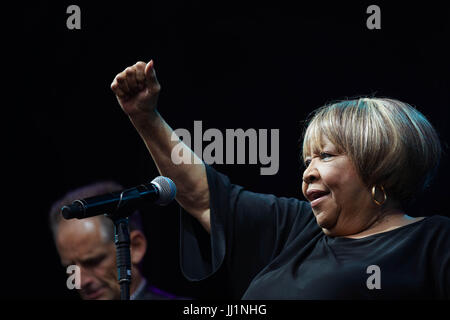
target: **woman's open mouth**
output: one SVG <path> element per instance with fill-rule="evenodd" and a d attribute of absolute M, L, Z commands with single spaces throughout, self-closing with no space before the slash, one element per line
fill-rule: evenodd
<path fill-rule="evenodd" d="M 326 198 L 330 193 L 329 191 L 317 190 L 311 190 L 307 192 L 307 197 L 310 202 L 311 206 L 311 207 L 315 207 L 319 205 L 322 201 L 326 199 Z"/>

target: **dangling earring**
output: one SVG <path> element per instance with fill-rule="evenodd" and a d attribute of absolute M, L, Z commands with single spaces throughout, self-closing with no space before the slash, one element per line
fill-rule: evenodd
<path fill-rule="evenodd" d="M 382 185 L 379 186 L 381 190 L 383 193 L 384 198 L 382 202 L 379 202 L 375 197 L 376 186 L 375 184 L 372 188 L 372 198 L 376 205 L 377 204 L 379 206 L 383 205 L 386 201 L 387 200 L 387 196 L 385 191 Z"/>

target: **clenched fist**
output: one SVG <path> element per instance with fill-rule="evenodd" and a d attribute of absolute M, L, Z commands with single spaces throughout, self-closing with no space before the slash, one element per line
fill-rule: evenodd
<path fill-rule="evenodd" d="M 141 61 L 132 66 L 127 68 L 116 76 L 111 84 L 111 88 L 116 95 L 120 105 L 126 114 L 131 117 L 136 115 L 147 114 L 156 109 L 157 100 L 161 87 L 156 77 L 153 60 L 147 63 Z"/>

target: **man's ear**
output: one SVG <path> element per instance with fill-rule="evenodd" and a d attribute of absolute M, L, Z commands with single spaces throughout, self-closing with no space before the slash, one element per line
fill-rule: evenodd
<path fill-rule="evenodd" d="M 137 230 L 134 230 L 130 232 L 130 248 L 131 262 L 133 265 L 137 265 L 142 262 L 143 259 L 145 255 L 147 248 L 147 241 L 145 236 L 141 231 Z"/>

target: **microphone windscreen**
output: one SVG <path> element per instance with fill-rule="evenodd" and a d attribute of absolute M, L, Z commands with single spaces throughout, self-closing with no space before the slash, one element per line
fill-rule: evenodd
<path fill-rule="evenodd" d="M 159 197 L 157 201 L 155 203 L 159 205 L 166 205 L 168 204 L 175 198 L 176 194 L 176 186 L 172 180 L 166 177 L 162 176 L 159 176 L 152 180 L 152 184 L 154 184 L 158 190 L 159 192 Z"/>

